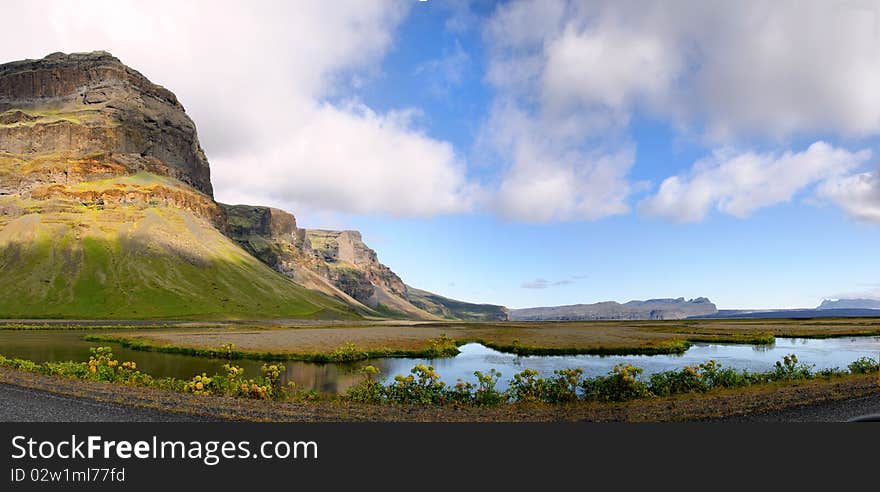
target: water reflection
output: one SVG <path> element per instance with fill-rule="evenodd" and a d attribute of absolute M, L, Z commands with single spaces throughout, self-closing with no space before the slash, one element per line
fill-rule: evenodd
<path fill-rule="evenodd" d="M 382 374 L 390 378 L 397 374 L 407 374 L 415 364 L 432 363 L 446 383 L 454 384 L 457 379 L 474 381 L 473 371 L 495 369 L 502 373 L 502 383 L 498 387 L 503 390 L 507 379 L 526 368 L 536 369 L 543 376 L 551 376 L 556 369 L 581 367 L 587 376 L 605 374 L 616 364 L 626 362 L 644 368 L 646 374 L 683 367 L 714 359 L 726 367 L 754 370 L 768 370 L 785 355 L 795 352 L 803 363 L 815 364 L 815 369 L 843 367 L 862 356 L 877 358 L 880 351 L 880 337 L 852 337 L 820 339 L 777 338 L 773 345 L 696 344 L 683 354 L 644 356 L 520 356 L 498 352 L 478 344 L 468 344 L 461 347 L 461 354 L 453 358 L 431 360 L 421 359 L 376 359 L 357 363 L 331 364 L 285 361 L 286 371 L 282 378 L 284 382 L 293 381 L 298 388 L 332 394 L 342 392 L 360 380 L 359 369 L 368 364 L 376 366 Z M 88 360 L 89 347 L 97 344 L 82 340 L 83 331 L 0 331 L 0 354 L 37 361 Z M 116 344 L 112 345 L 119 360 L 134 360 L 143 371 L 159 377 L 189 378 L 196 374 L 221 372 L 226 360 L 129 350 Z M 241 360 L 234 362 L 246 369 L 246 375 L 258 376 L 263 362 Z"/>

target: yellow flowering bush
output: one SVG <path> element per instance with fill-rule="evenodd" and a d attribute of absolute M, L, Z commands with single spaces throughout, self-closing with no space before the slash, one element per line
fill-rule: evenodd
<path fill-rule="evenodd" d="M 775 362 L 774 375 L 774 379 L 779 380 L 811 379 L 813 377 L 812 370 L 814 366 L 803 363 L 799 363 L 797 356 L 794 354 L 783 356 L 783 360 Z"/>
<path fill-rule="evenodd" d="M 93 379 L 101 381 L 125 383 L 129 384 L 142 383 L 150 378 L 148 375 L 138 372 L 136 363 L 129 361 L 120 363 L 115 357 L 111 347 L 91 347 L 89 360 L 85 365 L 85 372 L 84 376 L 89 379 Z M 51 366 L 57 375 L 69 370 L 65 366 L 56 364 Z"/>
<path fill-rule="evenodd" d="M 384 388 L 380 374 L 380 370 L 373 365 L 367 365 L 359 370 L 363 378 L 359 383 L 347 389 L 346 394 L 346 398 L 350 400 L 365 403 L 377 403 L 383 400 L 384 394 Z"/>
<path fill-rule="evenodd" d="M 446 386 L 432 365 L 420 364 L 412 368 L 411 374 L 406 376 L 398 375 L 394 377 L 394 382 L 386 388 L 387 399 L 393 402 L 404 403 L 433 404 L 443 404 L 447 399 Z"/>
<path fill-rule="evenodd" d="M 183 389 L 186 392 L 198 395 L 209 395 L 216 394 L 218 389 L 214 379 L 210 377 L 209 378 L 205 372 L 200 375 L 196 375 L 192 379 L 185 383 Z"/>
<path fill-rule="evenodd" d="M 644 370 L 628 363 L 616 364 L 608 375 L 585 379 L 581 384 L 584 399 L 590 401 L 624 401 L 651 396 L 647 384 L 638 378 Z"/>

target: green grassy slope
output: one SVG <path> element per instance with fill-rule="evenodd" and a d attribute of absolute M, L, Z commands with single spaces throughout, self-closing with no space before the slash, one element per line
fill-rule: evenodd
<path fill-rule="evenodd" d="M 69 202 L 56 203 L 51 206 L 10 197 L 0 197 L 0 208 L 19 210 L 16 214 L 0 215 L 0 318 L 71 318 L 94 319 L 193 318 L 203 319 L 322 318 L 346 319 L 358 317 L 349 306 L 319 293 L 300 287 L 251 256 L 205 221 L 183 210 L 164 207 L 139 208 L 123 205 L 99 209 Z"/>
<path fill-rule="evenodd" d="M 508 319 L 508 310 L 503 306 L 484 304 L 476 304 L 447 298 L 433 293 L 407 286 L 407 295 L 411 303 L 421 309 L 440 317 L 447 319 L 474 321 L 504 321 Z"/>

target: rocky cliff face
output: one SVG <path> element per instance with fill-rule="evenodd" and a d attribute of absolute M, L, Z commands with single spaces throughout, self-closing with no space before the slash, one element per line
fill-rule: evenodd
<path fill-rule="evenodd" d="M 40 60 L 26 60 L 0 65 L 0 156 L 6 155 L 8 164 L 18 164 L 13 171 L 0 179 L 0 189 L 23 191 L 47 184 L 67 185 L 89 179 L 144 171 L 178 180 L 210 197 L 212 192 L 208 162 L 198 142 L 195 126 L 172 92 L 153 83 L 106 52 L 76 54 L 55 53 Z M 54 166 L 46 162 L 71 162 L 70 166 Z M 9 161 L 8 156 L 15 156 L 17 160 Z"/>
<path fill-rule="evenodd" d="M 152 83 L 105 52 L 81 54 L 53 54 L 41 60 L 27 60 L 0 65 L 0 277 L 7 288 L 0 289 L 0 317 L 121 318 L 168 317 L 253 318 L 277 317 L 348 318 L 357 317 L 350 305 L 305 288 L 276 273 L 224 235 L 227 221 L 222 209 L 213 201 L 208 163 L 198 143 L 195 127 L 172 92 Z"/>
<path fill-rule="evenodd" d="M 562 320 L 649 320 L 682 319 L 693 316 L 703 316 L 718 313 L 716 306 L 707 298 L 701 297 L 695 299 L 687 300 L 683 298 L 671 299 L 654 299 L 643 301 L 632 301 L 622 304 L 613 301 L 590 304 L 582 304 L 561 306 L 514 309 L 510 311 L 511 319 L 527 321 Z"/>
<path fill-rule="evenodd" d="M 358 231 L 308 230 L 297 227 L 295 216 L 274 208 L 242 205 L 222 205 L 229 220 L 227 228 L 231 237 L 255 256 L 273 268 L 301 284 L 359 305 L 374 315 L 428 319 L 508 320 L 507 310 L 502 306 L 480 305 L 453 300 L 407 286 L 396 273 L 380 262 L 375 251 L 366 245 Z"/>
<path fill-rule="evenodd" d="M 0 278 L 19 289 L 0 290 L 0 316 L 112 317 L 183 316 L 313 317 L 350 318 L 356 314 L 426 319 L 483 316 L 483 308 L 467 309 L 468 303 L 415 294 L 364 244 L 358 231 L 301 230 L 292 214 L 268 207 L 222 206 L 213 200 L 208 163 L 198 141 L 196 128 L 173 93 L 153 83 L 106 52 L 70 54 L 56 53 L 39 60 L 25 60 L 0 65 Z"/>

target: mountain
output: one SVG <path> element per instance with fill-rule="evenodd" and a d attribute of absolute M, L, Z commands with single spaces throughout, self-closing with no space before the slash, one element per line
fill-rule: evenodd
<path fill-rule="evenodd" d="M 506 308 L 465 303 L 411 289 L 364 244 L 358 231 L 302 230 L 291 213 L 269 207 L 224 205 L 214 201 L 208 161 L 199 143 L 195 125 L 172 92 L 153 83 L 106 52 L 55 54 L 40 60 L 26 60 L 0 65 L 0 276 L 9 287 L 0 292 L 0 317 L 123 318 L 200 317 L 247 318 L 353 318 L 361 315 L 425 319 L 507 319 Z"/>
<path fill-rule="evenodd" d="M 687 300 L 683 298 L 671 299 L 654 299 L 642 301 L 632 301 L 622 304 L 612 301 L 589 304 L 582 304 L 548 307 L 541 307 L 510 310 L 511 320 L 530 321 L 559 320 L 648 320 L 681 319 L 693 316 L 710 315 L 717 312 L 717 307 L 706 298 L 701 297 L 695 299 Z"/>
<path fill-rule="evenodd" d="M 200 317 L 251 318 L 280 317 L 349 318 L 358 316 L 352 306 L 294 283 L 257 260 L 224 235 L 227 220 L 223 209 L 213 200 L 209 166 L 192 122 L 172 92 L 151 82 L 104 51 L 84 54 L 52 54 L 41 60 L 27 60 L 0 65 L 0 275 L 4 287 L 0 292 L 0 317 L 125 318 Z"/>
<path fill-rule="evenodd" d="M 874 309 L 814 309 L 809 308 L 805 309 L 752 310 L 719 310 L 716 314 L 695 316 L 691 318 L 738 318 L 761 319 L 801 319 L 824 318 L 865 317 L 880 317 L 880 310 Z"/>
<path fill-rule="evenodd" d="M 816 309 L 822 310 L 835 309 L 880 309 L 880 300 L 870 299 L 825 299 Z"/>
<path fill-rule="evenodd" d="M 245 249 L 272 268 L 302 285 L 322 292 L 356 306 L 366 313 L 381 316 L 424 319 L 493 320 L 508 320 L 508 312 L 503 306 L 474 304 L 450 299 L 406 285 L 397 274 L 379 261 L 376 252 L 366 245 L 358 231 L 340 231 L 298 228 L 294 215 L 275 208 L 245 205 L 222 205 L 228 220 L 227 234 Z"/>

